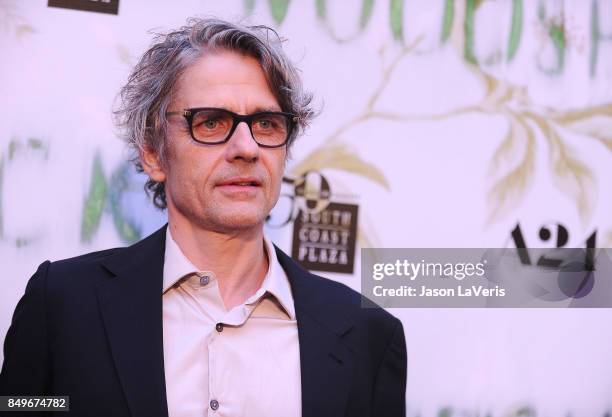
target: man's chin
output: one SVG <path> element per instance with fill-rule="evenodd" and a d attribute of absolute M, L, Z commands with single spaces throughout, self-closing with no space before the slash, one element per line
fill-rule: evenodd
<path fill-rule="evenodd" d="M 238 212 L 233 212 L 225 213 L 216 220 L 216 229 L 222 232 L 227 233 L 252 230 L 263 227 L 266 217 L 259 213 L 251 213 L 247 211 L 240 211 Z"/>

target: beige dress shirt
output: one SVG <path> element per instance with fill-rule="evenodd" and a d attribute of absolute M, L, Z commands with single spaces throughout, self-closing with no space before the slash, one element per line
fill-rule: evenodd
<path fill-rule="evenodd" d="M 293 299 L 288 279 L 277 259 L 275 251 L 270 241 L 264 237 L 265 247 L 269 262 L 269 268 L 260 288 L 242 304 L 228 311 L 223 304 L 216 277 L 210 272 L 198 270 L 186 257 L 173 239 L 169 227 L 167 231 L 163 280 L 163 339 L 166 388 L 169 417 L 197 417 L 202 416 L 235 417 L 301 417 L 301 380 L 298 333 Z"/>

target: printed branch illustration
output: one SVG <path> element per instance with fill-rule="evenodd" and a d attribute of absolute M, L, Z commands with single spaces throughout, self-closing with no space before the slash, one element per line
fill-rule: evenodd
<path fill-rule="evenodd" d="M 298 175 L 310 169 L 340 169 L 361 175 L 389 189 L 382 172 L 356 155 L 340 140 L 348 131 L 367 121 L 374 119 L 396 122 L 427 121 L 439 121 L 469 113 L 478 113 L 491 116 L 500 115 L 508 121 L 508 132 L 492 156 L 490 173 L 493 183 L 490 187 L 487 196 L 490 208 L 487 224 L 497 221 L 523 201 L 524 195 L 531 184 L 535 173 L 536 139 L 541 136 L 546 142 L 549 154 L 549 163 L 556 187 L 573 201 L 583 224 L 590 220 L 594 205 L 596 178 L 587 165 L 569 147 L 564 136 L 570 133 L 583 135 L 599 142 L 612 152 L 612 103 L 576 110 L 562 111 L 550 108 L 542 108 L 529 97 L 526 87 L 514 85 L 485 72 L 480 66 L 465 63 L 483 86 L 484 94 L 478 102 L 438 114 L 411 114 L 376 110 L 377 101 L 388 86 L 398 64 L 421 42 L 419 37 L 403 49 L 383 72 L 381 79 L 362 112 L 337 128 L 325 139 L 323 145 L 313 151 L 293 169 L 292 174 Z"/>
<path fill-rule="evenodd" d="M 373 110 L 381 95 L 388 86 L 393 73 L 402 59 L 413 51 L 421 41 L 421 36 L 409 44 L 403 47 L 398 55 L 389 66 L 383 69 L 381 80 L 370 97 L 364 109 L 360 114 L 344 123 L 334 130 L 330 135 L 325 138 L 324 143 L 309 154 L 291 170 L 291 175 L 298 176 L 309 170 L 338 169 L 350 172 L 364 177 L 371 180 L 388 189 L 389 185 L 384 175 L 378 168 L 362 159 L 345 143 L 340 141 L 341 137 L 349 130 L 366 121 L 375 118 L 393 117 L 392 113 L 383 113 Z"/>

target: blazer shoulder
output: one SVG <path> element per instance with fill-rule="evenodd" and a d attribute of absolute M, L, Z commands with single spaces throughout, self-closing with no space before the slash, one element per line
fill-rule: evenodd
<path fill-rule="evenodd" d="M 41 266 L 48 263 L 46 270 L 46 278 L 48 289 L 56 288 L 61 290 L 67 286 L 72 287 L 76 284 L 90 281 L 94 277 L 103 272 L 102 262 L 114 255 L 126 249 L 124 248 L 112 248 L 88 253 L 69 258 L 53 261 L 45 261 Z"/>
<path fill-rule="evenodd" d="M 114 264 L 129 262 L 136 258 L 140 259 L 150 256 L 157 256 L 163 254 L 166 226 L 162 226 L 159 230 L 129 246 L 125 247 L 119 247 L 92 252 L 66 259 L 51 262 L 49 274 L 53 276 L 58 275 L 71 274 L 97 271 L 104 266 L 112 264 L 111 258 L 114 258 Z"/>
<path fill-rule="evenodd" d="M 114 248 L 91 252 L 73 257 L 54 261 L 51 261 L 50 266 L 57 271 L 71 271 L 75 269 L 82 270 L 80 269 L 100 264 L 104 260 L 117 253 L 126 249 L 127 248 Z"/>

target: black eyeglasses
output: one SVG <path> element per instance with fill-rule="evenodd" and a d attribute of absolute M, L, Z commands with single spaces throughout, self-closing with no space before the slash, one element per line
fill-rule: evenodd
<path fill-rule="evenodd" d="M 254 140 L 259 146 L 267 148 L 275 148 L 284 146 L 287 142 L 298 118 L 291 113 L 279 112 L 259 112 L 248 115 L 240 115 L 225 109 L 204 107 L 205 108 L 191 108 L 180 111 L 169 112 L 165 115 L 183 115 L 187 121 L 192 138 L 199 143 L 212 145 L 225 143 L 229 140 L 240 122 L 245 122 L 248 126 Z"/>

